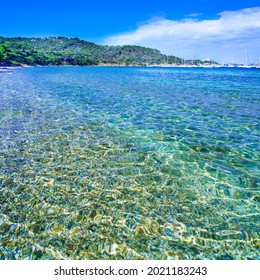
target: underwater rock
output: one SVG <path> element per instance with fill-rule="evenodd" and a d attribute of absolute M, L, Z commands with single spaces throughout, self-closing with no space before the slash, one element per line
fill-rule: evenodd
<path fill-rule="evenodd" d="M 137 226 L 135 230 L 136 230 L 137 234 L 141 235 L 144 234 L 145 234 L 145 228 L 142 226 Z"/>
<path fill-rule="evenodd" d="M 8 186 L 12 185 L 14 183 L 14 179 L 12 178 L 8 178 L 4 180 L 3 181 L 3 185 Z"/>

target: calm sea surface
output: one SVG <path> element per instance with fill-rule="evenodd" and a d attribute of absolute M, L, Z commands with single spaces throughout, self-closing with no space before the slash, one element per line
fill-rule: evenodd
<path fill-rule="evenodd" d="M 259 147 L 260 129 L 259 125 L 260 107 L 260 71 L 251 69 L 195 69 L 123 67 L 41 67 L 14 70 L 10 73 L 0 73 L 0 259 L 259 259 L 260 238 Z"/>

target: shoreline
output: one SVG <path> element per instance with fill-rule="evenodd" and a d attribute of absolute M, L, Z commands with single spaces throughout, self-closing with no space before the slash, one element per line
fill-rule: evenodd
<path fill-rule="evenodd" d="M 9 71 L 22 68 L 41 67 L 139 67 L 152 68 L 156 67 L 165 68 L 201 68 L 214 69 L 218 68 L 233 69 L 259 69 L 260 65 L 248 66 L 243 66 L 245 65 L 240 66 L 236 66 L 230 67 L 232 66 L 212 65 L 171 65 L 167 64 L 153 65 L 154 64 L 146 65 L 134 65 L 114 64 L 99 64 L 97 65 L 29 65 L 9 66 L 0 66 L 0 73 L 7 72 L 11 72 Z"/>
<path fill-rule="evenodd" d="M 0 73 L 3 72 L 10 72 L 10 70 L 19 69 L 19 68 L 32 67 L 30 66 L 0 66 Z"/>

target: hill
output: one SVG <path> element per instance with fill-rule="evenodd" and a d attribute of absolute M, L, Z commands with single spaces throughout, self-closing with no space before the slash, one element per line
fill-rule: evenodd
<path fill-rule="evenodd" d="M 182 59 L 174 56 L 167 56 L 155 49 L 145 47 L 125 45 L 126 46 L 104 46 L 82 40 L 75 38 L 57 37 L 35 38 L 16 37 L 12 38 L 2 37 L 0 36 L 0 66 L 31 65 L 141 65 L 162 64 L 167 62 L 169 64 L 177 64 L 182 62 Z"/>

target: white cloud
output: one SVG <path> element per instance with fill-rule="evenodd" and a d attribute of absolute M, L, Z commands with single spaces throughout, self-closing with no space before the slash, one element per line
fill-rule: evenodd
<path fill-rule="evenodd" d="M 197 17 L 203 14 L 201 13 L 190 13 L 192 14 L 188 14 L 187 17 Z"/>
<path fill-rule="evenodd" d="M 178 21 L 171 20 L 163 18 L 158 19 L 153 19 L 139 26 L 135 31 L 112 36 L 106 39 L 104 44 L 113 45 L 123 45 L 130 44 L 146 46 L 158 49 L 164 53 L 180 56 L 184 55 L 187 58 L 192 58 L 193 52 L 198 58 L 210 57 L 214 59 L 222 60 L 226 59 L 230 61 L 231 57 L 238 62 L 243 62 L 244 56 L 244 49 L 246 48 L 250 56 L 257 61 L 260 54 L 259 48 L 260 46 L 260 7 L 255 7 L 236 11 L 225 11 L 219 14 L 219 18 L 212 20 L 198 20 L 194 18 L 189 18 Z"/>

